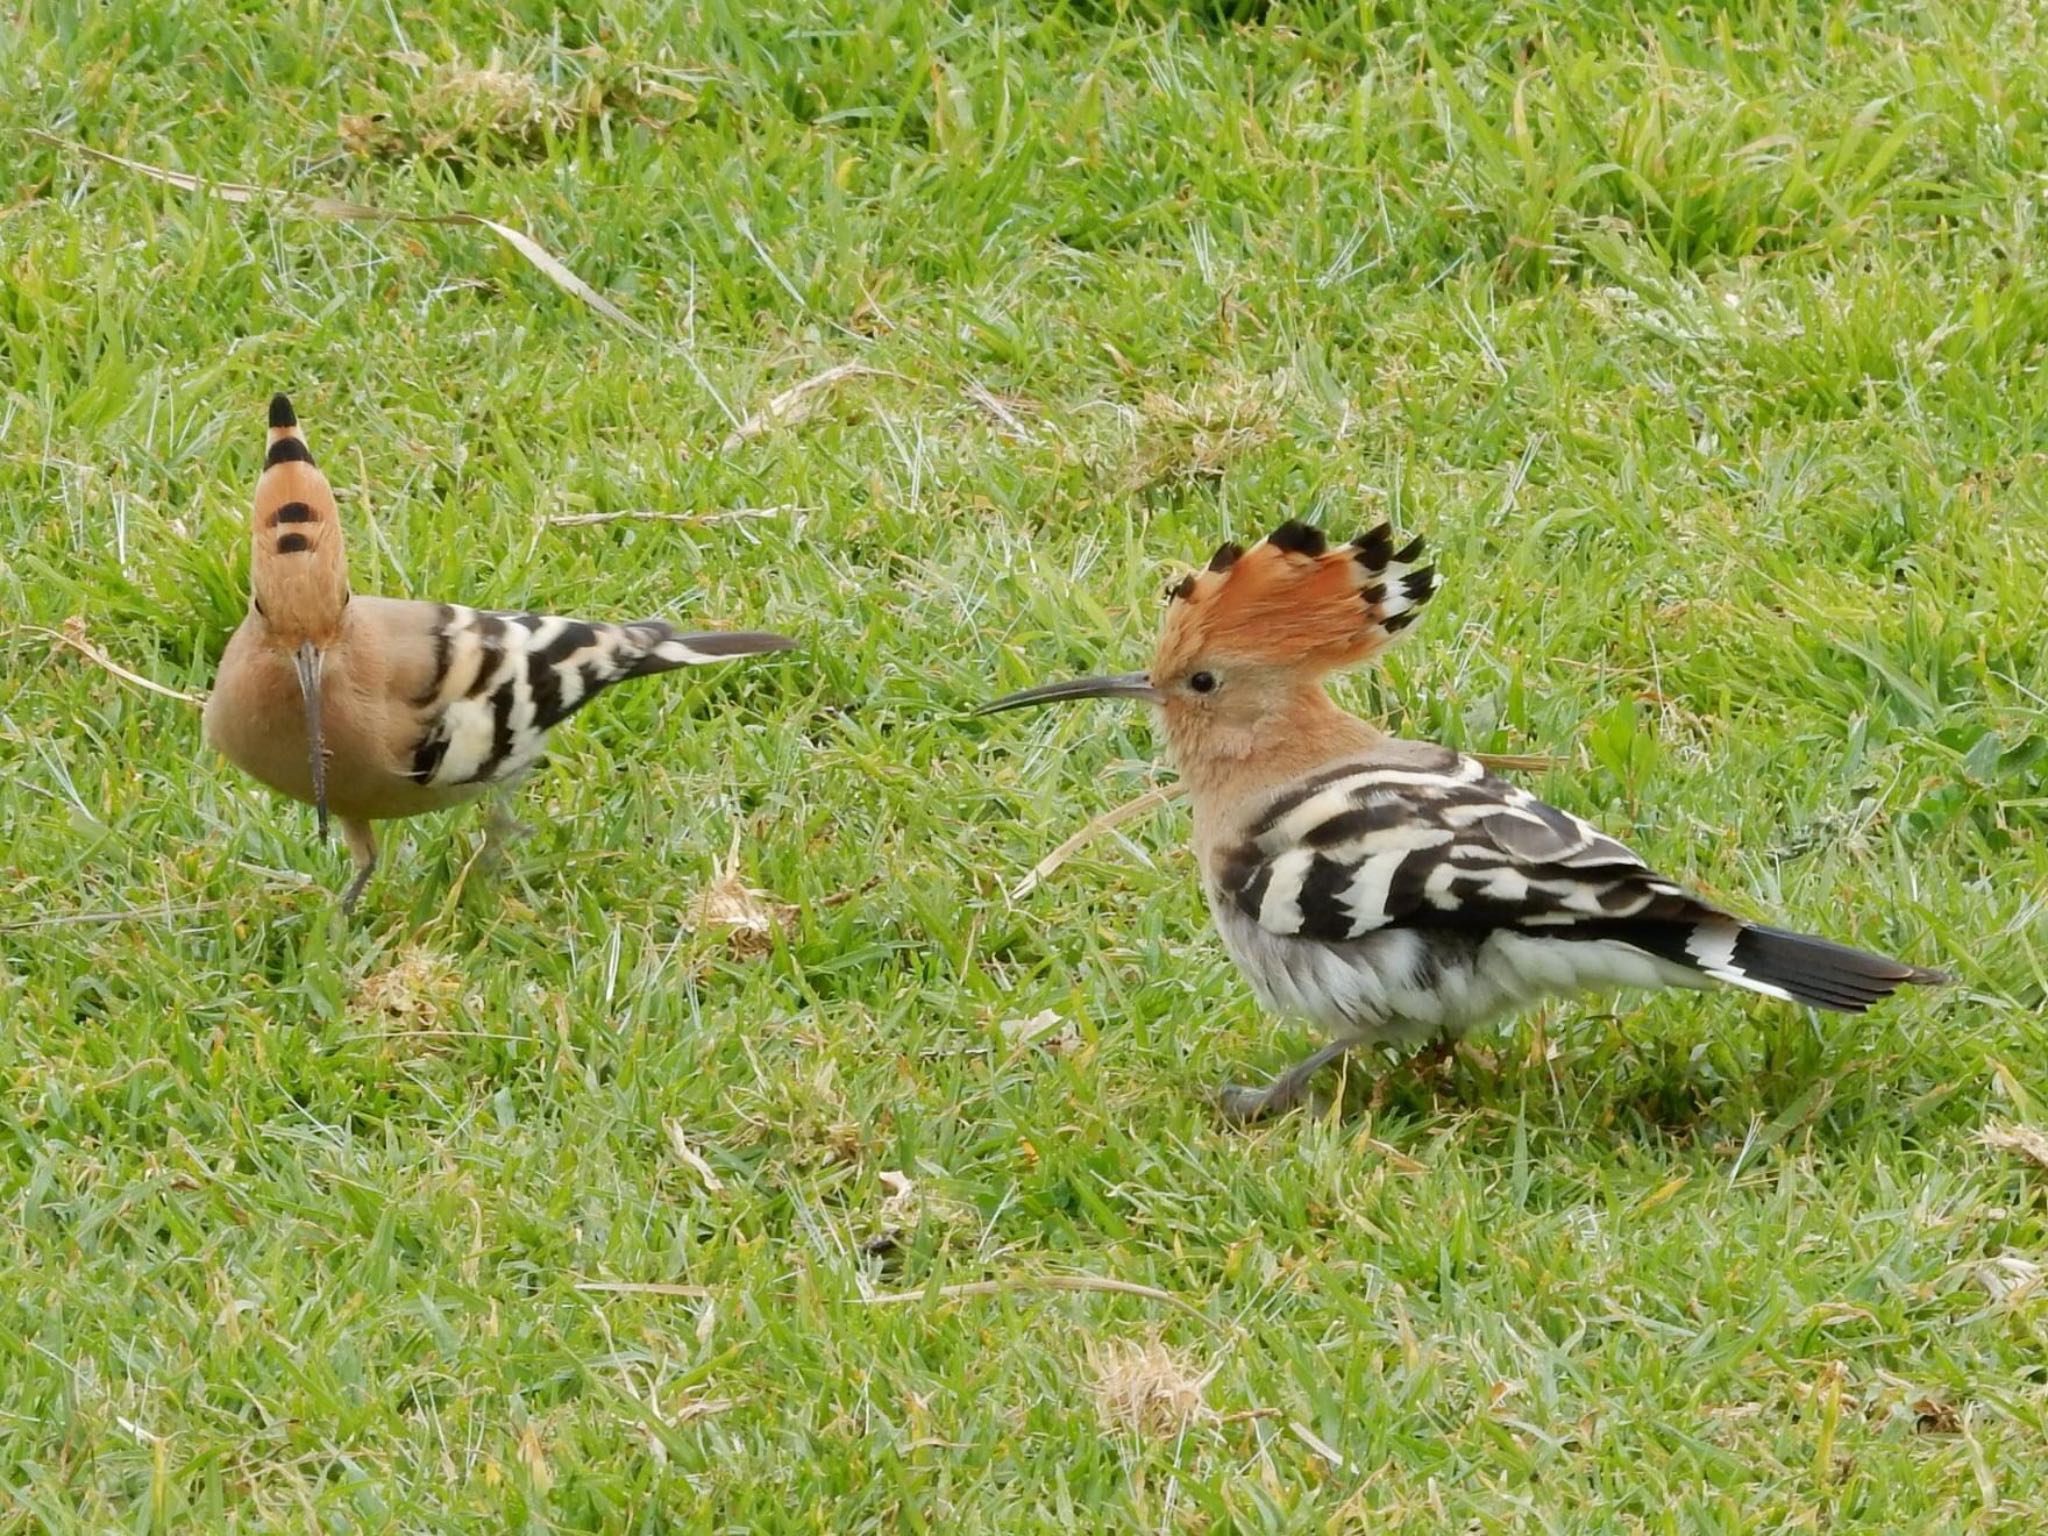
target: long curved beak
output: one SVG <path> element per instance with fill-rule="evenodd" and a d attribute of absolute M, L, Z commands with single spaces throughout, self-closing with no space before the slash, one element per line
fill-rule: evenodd
<path fill-rule="evenodd" d="M 310 641 L 302 641 L 295 650 L 293 658 L 305 705 L 305 726 L 310 758 L 310 770 L 315 800 L 319 839 L 325 841 L 328 829 L 328 811 L 326 791 L 326 751 L 324 743 L 322 702 L 322 652 Z"/>
<path fill-rule="evenodd" d="M 1041 685 L 1010 694 L 979 707 L 974 713 L 983 715 L 1019 708 L 1069 700 L 1103 697 L 1133 699 L 1155 704 L 1162 703 L 1163 697 L 1150 683 L 1147 673 L 1135 672 L 1125 674 L 1089 677 Z"/>

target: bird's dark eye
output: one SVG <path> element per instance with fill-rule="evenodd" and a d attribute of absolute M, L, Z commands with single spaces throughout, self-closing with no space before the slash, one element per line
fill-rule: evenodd
<path fill-rule="evenodd" d="M 1208 671 L 1199 671 L 1189 676 L 1188 685 L 1195 693 L 1206 694 L 1211 692 L 1217 687 L 1217 680 L 1214 674 Z"/>

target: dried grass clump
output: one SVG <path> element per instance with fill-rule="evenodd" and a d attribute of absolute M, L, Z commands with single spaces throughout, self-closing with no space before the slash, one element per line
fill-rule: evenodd
<path fill-rule="evenodd" d="M 683 926 L 693 934 L 722 936 L 732 954 L 751 957 L 769 952 L 778 938 L 793 929 L 797 909 L 745 884 L 738 871 L 738 839 L 736 835 L 730 852 L 711 880 L 697 892 L 684 911 Z"/>
<path fill-rule="evenodd" d="M 1228 372 L 1211 377 L 1179 395 L 1148 391 L 1136 411 L 1137 442 L 1129 479 L 1132 490 L 1140 490 L 1218 480 L 1236 460 L 1278 439 L 1283 429 L 1282 409 L 1287 391 L 1285 378 Z"/>
<path fill-rule="evenodd" d="M 380 109 L 341 117 L 337 129 L 345 151 L 360 158 L 393 161 L 420 159 L 451 164 L 528 160 L 547 154 L 549 143 L 618 110 L 642 120 L 649 95 L 667 97 L 694 111 L 694 95 L 673 89 L 653 89 L 631 70 L 614 67 L 608 59 L 575 56 L 570 77 L 552 85 L 534 70 L 516 67 L 495 55 L 483 66 L 460 60 L 434 67 L 418 55 L 407 58 L 424 72 L 415 91 L 386 98 Z"/>
<path fill-rule="evenodd" d="M 408 1054 L 420 1054 L 436 1048 L 451 1032 L 447 1018 L 461 1007 L 463 975 L 451 958 L 416 944 L 401 951 L 390 966 L 365 976 L 354 988 L 346 1010 L 357 1026 L 384 1037 L 390 1045 L 403 1047 Z"/>
<path fill-rule="evenodd" d="M 1087 1347 L 1087 1361 L 1093 1377 L 1092 1392 L 1102 1420 L 1109 1428 L 1162 1436 L 1178 1435 L 1195 1423 L 1216 1417 L 1204 1395 L 1219 1366 L 1198 1372 L 1190 1362 L 1155 1338 L 1142 1341 L 1116 1341 Z"/>

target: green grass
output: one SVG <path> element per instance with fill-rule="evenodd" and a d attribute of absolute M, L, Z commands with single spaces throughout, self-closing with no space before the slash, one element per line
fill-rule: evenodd
<path fill-rule="evenodd" d="M 1993 1121 L 2048 1123 L 2048 390 L 2048 42 L 2023 7 L 1932 0 L 1915 8 L 1430 6 L 730 4 L 23 4 L 0 37 L 0 1526 L 24 1530 L 2036 1530 L 2048 1466 L 2048 1175 L 1975 1139 Z M 1955 969 L 1959 985 L 1850 1020 L 1722 993 L 1553 1007 L 1442 1077 L 1247 1135 L 1220 1126 L 1203 1095 L 1291 1060 L 1308 1035 L 1263 1017 L 1205 927 L 1178 806 L 1099 842 L 1020 904 L 1003 893 L 1052 844 L 1159 773 L 1148 723 L 1104 706 L 975 722 L 973 700 L 1073 669 L 1143 665 L 1169 573 L 1290 514 L 1427 532 L 1447 580 L 1411 643 L 1343 695 L 1412 735 L 1565 760 L 1536 786 L 1736 908 Z M 466 813 L 406 826 L 353 926 L 336 916 L 345 853 L 200 747 L 194 710 L 123 682 L 36 634 L 78 615 L 113 660 L 170 688 L 201 691 L 244 603 L 247 504 L 275 388 L 289 389 L 343 500 L 360 590 L 793 631 L 803 654 L 622 688 L 575 720 L 521 803 L 540 830 L 492 877 Z M 191 195 L 84 156 L 77 144 L 211 177 L 503 219 L 531 232 L 650 333 L 609 324 L 478 228 L 328 223 Z M 786 940 L 750 956 L 685 921 L 736 837 L 740 875 L 796 912 Z M 1200 1407 L 1117 1415 L 1116 1365 L 1155 1340 L 1198 1379 Z M 838 363 L 875 369 L 810 397 L 815 412 L 722 447 L 735 422 Z M 564 512 L 782 508 L 754 521 L 547 526 Z M 1184 1302 L 1044 1288 L 1073 1273 L 1153 1286 Z M 1051 1009 L 1060 1049 L 1004 1030 Z"/>

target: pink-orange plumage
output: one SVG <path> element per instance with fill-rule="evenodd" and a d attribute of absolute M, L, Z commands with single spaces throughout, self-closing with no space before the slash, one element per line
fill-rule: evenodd
<path fill-rule="evenodd" d="M 1398 550 L 1386 526 L 1333 549 L 1318 531 L 1290 521 L 1249 552 L 1225 544 L 1206 569 L 1175 586 L 1150 671 L 1041 686 L 995 701 L 986 711 L 1097 695 L 1139 699 L 1156 706 L 1193 810 L 1193 841 L 1211 914 L 1227 949 L 1269 1009 L 1312 1019 L 1335 1038 L 1264 1090 L 1229 1089 L 1225 1109 L 1246 1119 L 1291 1105 L 1320 1067 L 1362 1041 L 1416 1045 L 1457 1035 L 1486 1018 L 1544 995 L 1622 986 L 1705 986 L 1714 980 L 1817 1006 L 1858 1013 L 1904 984 L 1941 981 L 1937 972 L 1736 918 L 1689 894 L 1592 826 L 1491 775 L 1479 761 L 1428 743 L 1399 740 L 1338 708 L 1322 686 L 1329 671 L 1370 659 L 1405 628 L 1435 588 L 1418 540 Z"/>
<path fill-rule="evenodd" d="M 250 775 L 286 795 L 315 806 L 322 836 L 332 809 L 357 866 L 343 909 L 359 899 L 377 859 L 372 822 L 438 810 L 516 783 L 540 762 L 548 732 L 603 689 L 626 678 L 793 647 L 785 637 L 759 632 L 684 634 L 662 619 L 617 624 L 352 594 L 340 517 L 329 483 L 314 463 L 288 398 L 278 394 L 271 403 L 268 447 L 252 510 L 251 606 L 224 653 L 202 723 L 206 740 Z"/>
<path fill-rule="evenodd" d="M 1308 676 L 1366 662 L 1404 628 L 1434 588 L 1434 568 L 1416 565 L 1423 546 L 1419 538 L 1398 551 L 1386 524 L 1332 550 L 1319 530 L 1291 522 L 1247 552 L 1230 543 L 1221 547 L 1204 572 L 1189 576 L 1174 589 L 1153 664 L 1154 675 L 1171 677 L 1204 658 L 1278 667 Z"/>

